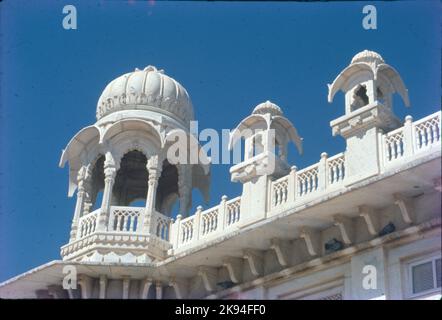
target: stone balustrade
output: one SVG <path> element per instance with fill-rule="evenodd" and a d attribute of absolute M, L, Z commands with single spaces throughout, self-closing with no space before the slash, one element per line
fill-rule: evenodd
<path fill-rule="evenodd" d="M 141 223 L 140 219 L 144 212 L 144 208 L 132 207 L 116 206 L 112 206 L 110 212 L 110 216 L 108 229 L 109 231 L 124 232 L 138 232 L 140 227 Z"/>
<path fill-rule="evenodd" d="M 272 207 L 276 207 L 283 204 L 287 202 L 288 198 L 289 190 L 288 192 L 289 180 L 289 176 L 285 176 L 275 181 L 271 184 L 273 184 L 272 189 Z"/>
<path fill-rule="evenodd" d="M 345 176 L 345 157 L 344 153 L 340 153 L 336 155 L 327 159 L 327 164 L 326 162 L 327 170 L 327 175 L 328 181 L 327 185 L 336 185 L 342 182 Z"/>
<path fill-rule="evenodd" d="M 158 237 L 158 241 L 167 241 L 175 251 L 183 251 L 199 245 L 208 239 L 212 240 L 221 237 L 241 227 L 242 215 L 248 212 L 241 213 L 241 196 L 230 200 L 223 196 L 220 203 L 216 206 L 203 211 L 202 207 L 198 207 L 197 211 L 191 216 L 183 218 L 179 214 L 175 220 L 155 211 L 151 220 L 153 224 L 151 235 Z M 274 215 L 309 198 L 326 194 L 344 186 L 348 177 L 346 173 L 346 156 L 344 152 L 330 157 L 324 152 L 319 162 L 300 170 L 295 167 L 286 175 L 268 183 L 269 202 L 267 206 L 267 216 Z M 432 150 L 440 149 L 441 121 L 441 112 L 437 112 L 413 123 L 411 116 L 406 118 L 404 126 L 380 136 L 379 140 L 380 158 L 380 172 L 389 170 L 393 167 L 401 164 L 401 159 L 418 156 Z M 146 236 L 141 229 L 145 208 L 111 206 L 108 228 L 107 233 L 116 234 L 120 233 Z M 77 240 L 89 237 L 95 233 L 100 209 L 79 218 Z"/>
<path fill-rule="evenodd" d="M 182 219 L 181 216 L 178 216 L 172 227 L 172 238 L 175 239 L 174 248 L 180 248 L 196 242 L 200 239 L 211 237 L 212 238 L 222 235 L 227 230 L 236 225 L 240 220 L 240 202 L 241 198 L 237 197 L 228 201 L 226 197 L 223 197 L 220 204 L 218 206 L 210 208 L 204 211 L 199 207 L 194 215 Z"/>
<path fill-rule="evenodd" d="M 78 239 L 85 237 L 95 232 L 98 218 L 98 215 L 100 210 L 98 209 L 94 211 L 83 216 L 79 219 L 77 238 Z"/>
<path fill-rule="evenodd" d="M 297 172 L 297 177 L 296 181 L 298 192 L 299 198 L 315 192 L 318 190 L 319 182 L 319 164 L 315 164 L 308 167 Z"/>
<path fill-rule="evenodd" d="M 241 199 L 240 197 L 236 197 L 236 198 L 226 202 L 226 214 L 227 212 L 226 218 L 227 216 L 226 222 L 226 226 L 228 227 L 237 223 L 240 219 L 240 203 Z"/>
<path fill-rule="evenodd" d="M 388 163 L 400 158 L 404 156 L 404 128 L 402 127 L 383 135 L 384 159 L 384 163 Z"/>
<path fill-rule="evenodd" d="M 346 171 L 345 152 L 329 157 L 324 152 L 319 162 L 298 171 L 294 166 L 289 174 L 269 183 L 270 202 L 268 206 L 268 215 L 270 216 L 290 206 L 303 201 L 305 198 L 333 191 L 344 185 L 347 178 Z M 412 157 L 432 148 L 440 148 L 440 138 L 441 112 L 437 112 L 415 122 L 410 117 L 406 118 L 404 126 L 382 135 L 379 142 L 383 157 L 380 161 L 381 166 L 380 171 L 382 172 L 388 169 L 393 165 L 398 165 L 401 158 Z M 179 223 L 180 227 L 175 229 L 179 234 L 173 248 L 183 247 L 188 248 L 195 244 L 200 244 L 199 239 L 207 235 L 222 236 L 227 232 L 226 227 L 237 223 L 241 227 L 239 213 L 241 197 L 225 202 L 225 207 L 221 204 L 203 211 L 199 209 L 196 214 L 184 219 L 179 219 L 174 223 Z"/>
<path fill-rule="evenodd" d="M 381 149 L 383 152 L 383 162 L 384 169 L 399 162 L 407 157 L 410 157 L 425 151 L 439 145 L 440 141 L 441 127 L 441 112 L 437 112 L 412 123 L 412 117 L 407 116 L 404 126 L 383 135 L 381 139 Z"/>
<path fill-rule="evenodd" d="M 168 241 L 170 240 L 170 232 L 173 219 L 170 218 L 158 212 L 154 212 L 153 215 L 153 230 L 155 231 L 155 235 L 159 238 L 163 240 Z"/>
<path fill-rule="evenodd" d="M 438 142 L 440 142 L 441 128 L 441 113 L 440 111 L 423 118 L 413 123 L 412 124 L 412 132 L 413 144 L 416 146 L 412 149 L 417 151 L 425 149 L 435 145 Z M 409 119 L 411 120 L 411 116 Z"/>

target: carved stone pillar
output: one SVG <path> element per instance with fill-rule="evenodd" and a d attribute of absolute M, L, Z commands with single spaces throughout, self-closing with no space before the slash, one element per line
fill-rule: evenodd
<path fill-rule="evenodd" d="M 72 222 L 70 236 L 70 242 L 74 241 L 77 236 L 78 225 L 79 219 L 84 212 L 84 208 L 86 197 L 87 197 L 86 192 L 86 186 L 89 182 L 91 175 L 89 166 L 82 166 L 78 172 L 77 181 L 78 187 L 77 194 L 77 198 L 76 205 Z"/>
<path fill-rule="evenodd" d="M 109 216 L 110 212 L 111 197 L 116 174 L 117 170 L 113 161 L 110 155 L 106 153 L 106 160 L 104 164 L 104 176 L 105 174 L 104 183 L 104 188 L 103 195 L 98 224 L 98 231 L 104 231 L 107 229 Z"/>
<path fill-rule="evenodd" d="M 178 178 L 179 200 L 179 213 L 184 217 L 188 217 L 188 210 L 190 202 L 191 197 L 192 185 L 191 187 L 192 182 L 191 177 L 191 165 L 178 165 L 177 170 L 178 168 Z"/>
<path fill-rule="evenodd" d="M 150 157 L 147 163 L 147 168 L 149 177 L 148 180 L 148 190 L 146 200 L 146 205 L 144 215 L 143 232 L 150 233 L 152 224 L 151 221 L 152 214 L 155 210 L 155 206 L 156 194 L 158 186 L 158 182 L 161 175 L 162 167 L 162 163 L 161 158 L 157 155 Z"/>

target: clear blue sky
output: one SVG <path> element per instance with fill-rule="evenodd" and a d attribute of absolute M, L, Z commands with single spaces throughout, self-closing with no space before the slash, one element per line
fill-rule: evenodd
<path fill-rule="evenodd" d="M 350 61 L 353 55 L 364 49 L 376 50 L 399 71 L 410 92 L 411 108 L 406 110 L 399 97 L 395 97 L 395 111 L 402 120 L 407 113 L 419 118 L 440 109 L 440 4 L 436 1 L 417 2 L 375 3 L 378 11 L 378 30 L 365 31 L 361 26 L 363 3 L 280 3 L 173 2 L 73 1 L 6 1 L 0 3 L 1 25 L 0 199 L 0 281 L 59 257 L 59 247 L 67 242 L 76 198 L 67 198 L 68 170 L 57 168 L 61 150 L 78 130 L 95 122 L 96 101 L 107 83 L 119 75 L 151 64 L 163 69 L 186 87 L 192 98 L 200 126 L 218 129 L 235 127 L 241 119 L 250 114 L 255 105 L 268 99 L 278 104 L 304 138 L 304 155 L 300 156 L 291 148 L 290 162 L 301 168 L 318 161 L 321 151 L 333 155 L 345 149 L 342 137 L 332 137 L 329 122 L 344 113 L 342 93 L 331 106 L 327 101 L 327 86 Z M 241 193 L 241 185 L 230 183 L 229 165 L 212 166 L 211 206 L 216 204 L 223 193 L 233 198 Z M 62 7 L 67 4 L 75 4 L 78 11 L 78 29 L 67 31 L 62 28 Z M 194 205 L 201 203 L 201 197 L 195 197 Z"/>

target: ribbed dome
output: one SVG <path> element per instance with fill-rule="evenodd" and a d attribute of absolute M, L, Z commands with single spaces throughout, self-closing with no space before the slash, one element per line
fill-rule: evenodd
<path fill-rule="evenodd" d="M 358 53 L 352 58 L 351 63 L 362 62 L 372 63 L 373 62 L 381 63 L 385 63 L 381 55 L 373 51 L 368 50 L 364 50 L 364 51 Z"/>
<path fill-rule="evenodd" d="M 165 75 L 163 70 L 159 70 L 153 66 L 149 66 L 141 70 L 137 69 L 133 72 L 127 73 L 115 79 L 108 84 L 102 93 L 98 101 L 96 114 L 98 119 L 111 113 L 122 110 L 151 110 L 165 114 L 182 121 L 187 125 L 193 118 L 193 107 L 189 95 L 183 86 L 169 76 Z"/>
<path fill-rule="evenodd" d="M 269 101 L 267 101 L 260 104 L 255 107 L 252 113 L 255 114 L 264 114 L 269 113 L 274 116 L 277 115 L 283 115 L 283 113 L 280 107 L 273 103 Z"/>

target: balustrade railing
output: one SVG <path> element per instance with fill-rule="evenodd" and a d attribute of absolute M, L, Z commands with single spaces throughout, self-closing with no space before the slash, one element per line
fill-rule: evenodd
<path fill-rule="evenodd" d="M 141 226 L 145 208 L 139 207 L 111 206 L 110 211 L 108 230 L 109 232 L 142 233 Z M 169 240 L 172 221 L 172 219 L 160 213 L 154 212 L 151 217 L 153 226 L 152 229 L 155 235 L 160 238 L 167 241 Z M 100 209 L 98 209 L 79 218 L 77 238 L 78 239 L 85 237 L 96 231 Z"/>
<path fill-rule="evenodd" d="M 179 242 L 180 244 L 184 244 L 192 240 L 194 235 L 194 216 L 190 216 L 182 220 L 180 224 L 179 233 Z"/>
<path fill-rule="evenodd" d="M 401 127 L 384 135 L 383 137 L 385 160 L 387 163 L 395 160 L 400 158 L 404 156 L 404 127 Z"/>
<path fill-rule="evenodd" d="M 384 154 L 383 159 L 384 166 L 388 166 L 393 164 L 398 160 L 406 158 L 436 146 L 440 147 L 441 125 L 441 112 L 437 112 L 417 121 L 413 122 L 411 117 L 407 117 L 404 126 L 387 133 L 383 135 L 381 141 L 383 153 Z"/>
<path fill-rule="evenodd" d="M 286 176 L 274 181 L 272 184 L 272 206 L 274 207 L 279 206 L 287 202 L 288 198 L 288 192 L 289 180 L 288 176 Z"/>
<path fill-rule="evenodd" d="M 219 211 L 218 206 L 214 208 L 210 209 L 205 212 L 202 213 L 201 218 L 202 222 L 201 227 L 202 227 L 201 232 L 202 235 L 206 235 L 213 232 L 217 230 L 218 226 L 218 220 Z"/>
<path fill-rule="evenodd" d="M 327 165 L 326 163 L 327 171 L 328 185 L 333 185 L 339 183 L 343 181 L 345 177 L 345 157 L 344 153 L 341 153 L 327 159 Z"/>
<path fill-rule="evenodd" d="M 204 211 L 199 207 L 194 215 L 184 218 L 179 215 L 175 221 L 155 211 L 152 217 L 152 232 L 158 237 L 166 241 L 170 241 L 175 249 L 183 246 L 187 248 L 201 239 L 216 237 L 221 235 L 229 230 L 235 230 L 242 218 L 241 207 L 241 196 L 228 200 L 224 196 L 220 204 Z M 268 210 L 277 213 L 294 203 L 303 201 L 309 195 L 322 194 L 342 185 L 347 178 L 346 167 L 346 154 L 342 153 L 329 157 L 324 152 L 319 162 L 298 171 L 293 167 L 289 174 L 269 183 L 268 195 L 256 195 L 269 197 Z M 381 171 L 397 164 L 399 159 L 403 159 L 432 148 L 440 148 L 441 124 L 441 112 L 437 112 L 413 123 L 411 117 L 407 117 L 404 126 L 379 136 L 379 150 L 381 150 L 380 167 Z M 144 208 L 111 206 L 108 230 L 112 232 L 141 232 L 142 219 L 144 215 Z M 96 231 L 99 209 L 84 216 L 79 219 L 77 239 L 87 236 Z"/>
<path fill-rule="evenodd" d="M 314 164 L 302 170 L 298 171 L 297 175 L 298 191 L 298 195 L 301 197 L 314 192 L 318 190 L 319 180 L 318 174 L 319 172 L 319 164 Z"/>
<path fill-rule="evenodd" d="M 155 235 L 163 240 L 168 241 L 170 240 L 170 232 L 172 221 L 172 219 L 160 213 L 154 211 L 152 219 L 153 223 L 153 230 L 155 231 Z"/>
<path fill-rule="evenodd" d="M 111 209 L 109 223 L 109 230 L 119 232 L 136 232 L 140 225 L 140 220 L 145 208 L 136 207 L 112 206 Z"/>
<path fill-rule="evenodd" d="M 419 150 L 427 148 L 431 146 L 440 141 L 441 131 L 441 111 L 436 113 L 428 116 L 413 123 L 414 135 L 415 150 Z"/>
<path fill-rule="evenodd" d="M 100 209 L 98 209 L 81 217 L 80 218 L 78 223 L 78 227 L 77 238 L 78 239 L 85 237 L 95 232 L 96 226 L 97 226 L 98 216 Z"/>
<path fill-rule="evenodd" d="M 238 197 L 226 202 L 226 208 L 227 217 L 226 221 L 226 225 L 229 226 L 234 224 L 240 220 L 240 203 L 241 199 L 242 198 Z"/>
<path fill-rule="evenodd" d="M 208 236 L 214 236 L 237 224 L 240 220 L 240 204 L 241 198 L 239 197 L 227 201 L 224 197 L 219 205 L 208 209 L 203 212 L 200 206 L 194 215 L 182 219 L 180 215 L 172 225 L 171 230 L 171 239 L 174 239 L 174 247 L 180 247 L 192 242 Z"/>

